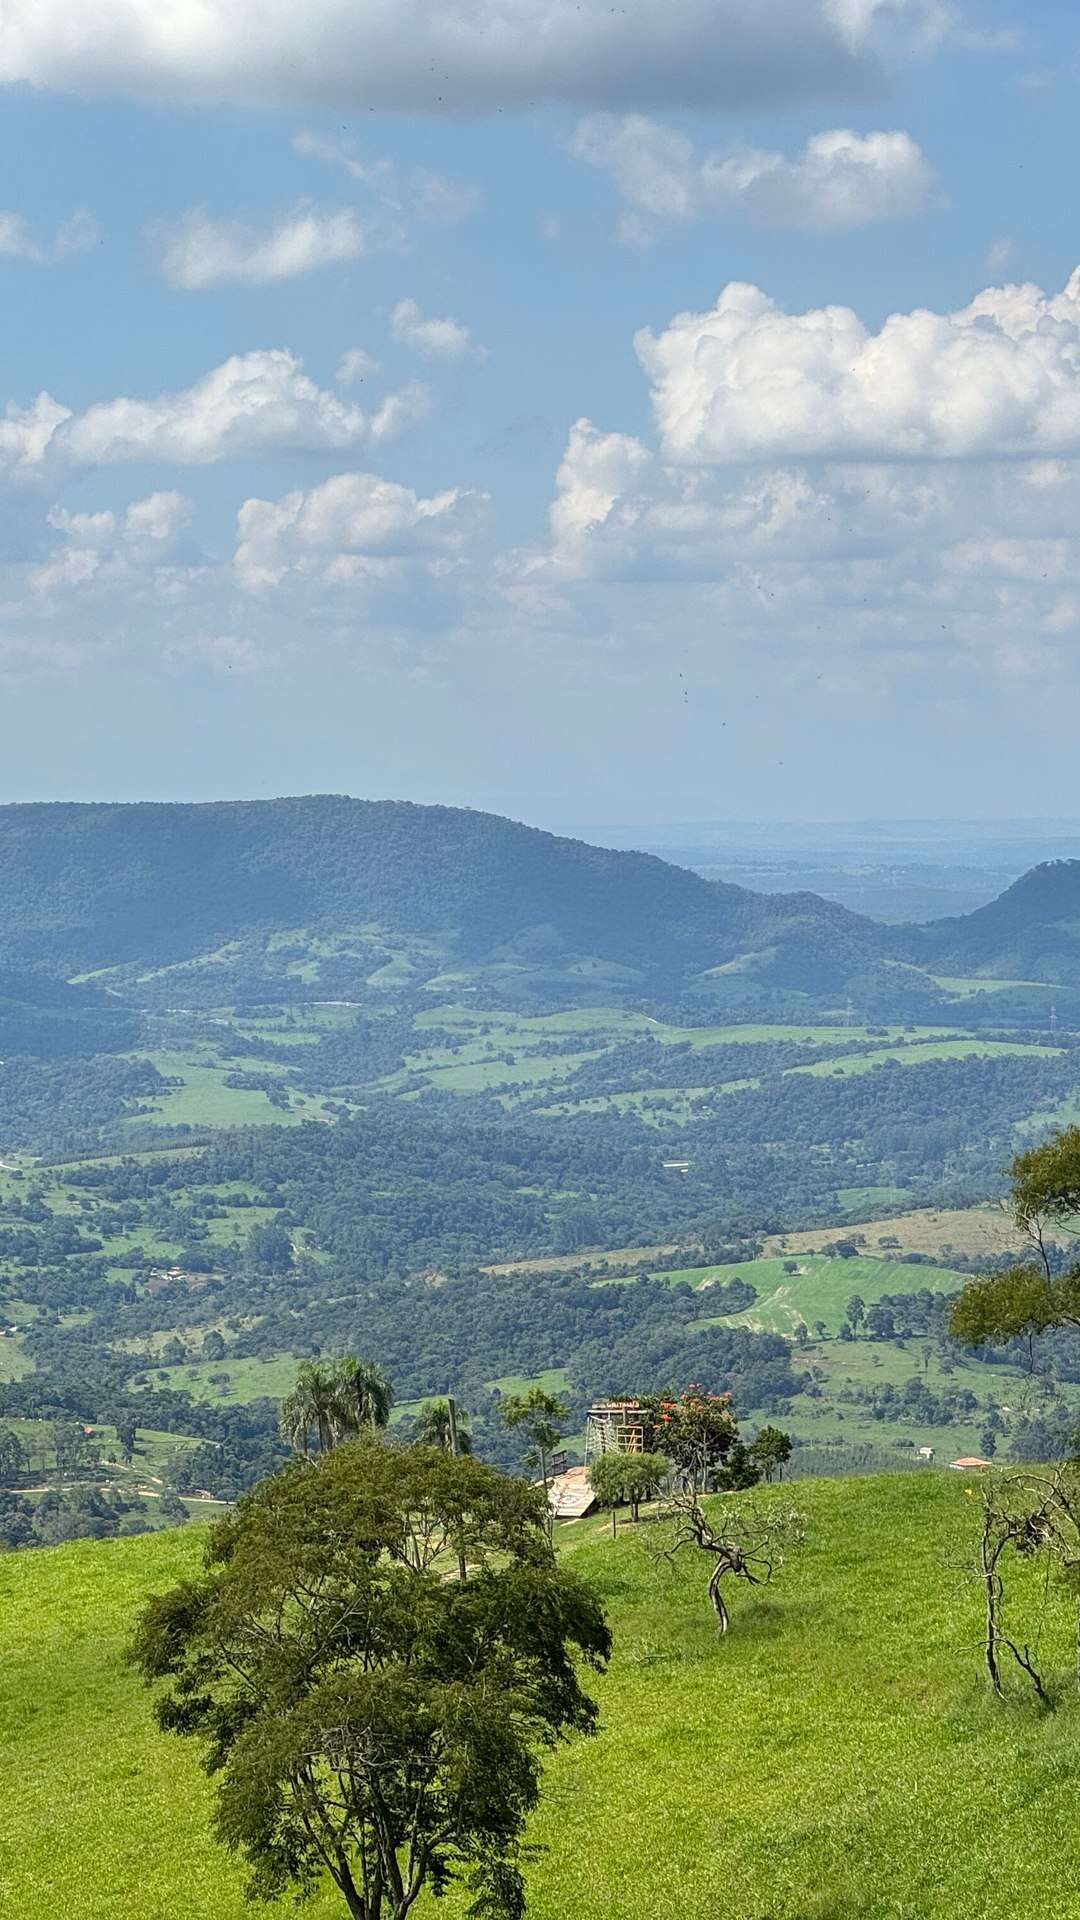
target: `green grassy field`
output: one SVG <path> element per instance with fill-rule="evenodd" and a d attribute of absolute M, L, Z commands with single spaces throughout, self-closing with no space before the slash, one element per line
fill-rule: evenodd
<path fill-rule="evenodd" d="M 264 1396 L 278 1399 L 290 1392 L 295 1382 L 298 1364 L 295 1358 L 288 1354 L 265 1360 L 251 1357 L 233 1360 L 201 1361 L 158 1370 L 144 1362 L 138 1370 L 146 1375 L 151 1386 L 167 1385 L 172 1389 L 190 1394 L 193 1399 L 227 1405 L 247 1402 Z"/>
<path fill-rule="evenodd" d="M 837 1198 L 842 1209 L 848 1214 L 860 1214 L 875 1208 L 903 1205 L 909 1196 L 906 1189 L 893 1186 L 867 1186 L 837 1189 Z"/>
<path fill-rule="evenodd" d="M 997 993 L 1012 990 L 1029 989 L 1045 993 L 1052 991 L 1051 983 L 1020 980 L 999 979 L 980 976 L 950 976 L 930 973 L 929 978 L 942 989 L 960 998 L 968 998 L 978 993 Z"/>
<path fill-rule="evenodd" d="M 604 1034 L 610 1039 L 649 1037 L 675 1044 L 688 1042 L 695 1047 L 767 1041 L 819 1044 L 862 1041 L 870 1043 L 903 1039 L 944 1039 L 957 1035 L 956 1025 L 866 1027 L 833 1025 L 752 1023 L 682 1028 L 639 1013 L 617 1008 L 579 1008 L 548 1015 L 519 1015 L 512 1012 L 482 1010 L 451 1002 L 423 1012 L 414 1021 L 418 1030 L 441 1027 L 459 1030 L 484 1027 L 498 1047 L 572 1034 Z"/>
<path fill-rule="evenodd" d="M 148 1109 L 141 1123 L 222 1127 L 271 1124 L 298 1125 L 303 1119 L 319 1117 L 323 1112 L 323 1101 L 290 1088 L 290 1109 L 276 1108 L 261 1090 L 230 1087 L 224 1083 L 228 1072 L 247 1069 L 282 1077 L 285 1070 L 261 1061 L 237 1059 L 222 1063 L 191 1051 L 163 1050 L 131 1056 L 148 1060 L 166 1077 L 177 1079 L 183 1084 L 165 1089 L 159 1096 L 145 1103 Z"/>
<path fill-rule="evenodd" d="M 531 1837 L 545 1849 L 529 1868 L 529 1920 L 623 1920 L 636 1915 L 736 1915 L 749 1920 L 1072 1920 L 1080 1910 L 1080 1856 L 1074 1843 L 1078 1709 L 1068 1696 L 1072 1624 L 1067 1596 L 1018 1565 L 1043 1663 L 1062 1688 L 1058 1713 L 1039 1716 L 1017 1698 L 997 1708 L 983 1695 L 978 1652 L 979 1597 L 966 1574 L 977 1511 L 962 1475 L 930 1472 L 775 1490 L 807 1512 L 807 1542 L 766 1593 L 733 1592 L 731 1635 L 717 1639 L 703 1598 L 707 1563 L 698 1554 L 667 1565 L 648 1551 L 652 1530 L 623 1528 L 611 1544 L 605 1519 L 562 1529 L 559 1548 L 601 1589 L 615 1634 L 612 1668 L 596 1685 L 603 1731 L 552 1755 Z M 207 1837 L 210 1787 L 185 1743 L 155 1731 L 147 1696 L 121 1658 L 132 1615 L 145 1596 L 194 1570 L 200 1543 L 195 1530 L 0 1558 L 0 1755 L 0 1909 L 26 1920 L 77 1912 L 99 1920 L 237 1920 L 249 1913 L 238 1871 Z M 417 1908 L 427 1919 L 461 1920 L 468 1901 L 457 1893 Z M 321 1891 L 306 1909 L 314 1920 L 331 1920 L 341 1909 Z M 264 1911 L 282 1916 L 296 1909 L 286 1900 Z"/>
<path fill-rule="evenodd" d="M 23 1378 L 33 1370 L 33 1362 L 23 1349 L 20 1335 L 0 1335 L 0 1383 L 12 1382 Z M 6 1315 L 9 1309 L 5 1307 L 2 1311 Z"/>
<path fill-rule="evenodd" d="M 836 1061 L 826 1060 L 789 1069 L 790 1073 L 820 1076 L 829 1074 L 846 1075 L 862 1073 L 890 1063 L 913 1067 L 935 1061 L 1015 1056 L 1050 1058 L 1062 1050 L 1044 1045 L 975 1039 L 952 1038 L 947 1040 L 916 1040 L 894 1048 L 877 1048 Z"/>
<path fill-rule="evenodd" d="M 914 1066 L 942 1059 L 995 1056 L 998 1052 L 1041 1052 L 1020 1043 L 986 1041 L 953 1026 L 883 1027 L 749 1023 L 683 1028 L 628 1010 L 598 1007 L 534 1016 L 471 1008 L 451 1003 L 417 1015 L 414 1025 L 419 1036 L 451 1031 L 460 1042 L 453 1049 L 433 1045 L 408 1055 L 405 1070 L 374 1083 L 384 1092 L 401 1092 L 419 1077 L 426 1085 L 465 1094 L 503 1086 L 506 1106 L 540 1094 L 583 1064 L 601 1057 L 610 1047 L 636 1039 L 650 1039 L 669 1046 L 686 1045 L 702 1055 L 715 1047 L 769 1043 L 821 1048 L 824 1055 L 842 1044 L 867 1049 L 838 1063 L 843 1072 L 863 1072 L 890 1059 Z M 689 1101 L 703 1094 L 713 1096 L 758 1084 L 755 1080 L 737 1079 L 721 1085 L 637 1091 L 618 1089 L 566 1103 L 547 1102 L 540 1110 L 549 1116 L 610 1110 L 634 1111 L 649 1124 L 685 1124 L 691 1117 Z M 582 1052 L 548 1057 L 538 1052 L 544 1041 L 580 1036 Z M 832 1072 L 834 1059 L 790 1071 Z M 649 1109 L 662 1099 L 671 1103 L 661 1117 L 654 1116 Z M 513 1051 L 512 1062 L 492 1056 Z"/>
<path fill-rule="evenodd" d="M 810 1329 L 820 1320 L 830 1333 L 836 1333 L 846 1314 L 846 1302 L 857 1293 L 868 1306 L 885 1295 L 927 1289 L 953 1293 L 964 1283 L 965 1276 L 943 1267 L 911 1264 L 870 1256 L 857 1256 L 846 1259 L 810 1254 L 794 1254 L 720 1266 L 687 1268 L 657 1275 L 673 1285 L 683 1281 L 702 1290 L 702 1316 L 709 1319 L 709 1286 L 741 1278 L 756 1286 L 759 1298 L 744 1312 L 723 1317 L 723 1324 L 739 1324 L 790 1335 L 801 1320 Z M 784 1267 L 794 1261 L 796 1272 L 788 1274 Z"/>
<path fill-rule="evenodd" d="M 534 1376 L 519 1374 L 503 1376 L 487 1381 L 486 1385 L 504 1395 L 522 1394 L 535 1385 L 547 1392 L 554 1395 L 562 1394 L 568 1387 L 568 1375 L 564 1368 L 553 1368 Z"/>

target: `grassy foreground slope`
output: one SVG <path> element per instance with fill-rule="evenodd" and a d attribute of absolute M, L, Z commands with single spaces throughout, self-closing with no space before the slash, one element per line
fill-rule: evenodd
<path fill-rule="evenodd" d="M 612 1670 L 600 1683 L 604 1732 L 555 1756 L 533 1837 L 549 1849 L 530 1871 L 532 1920 L 603 1920 L 603 1915 L 732 1913 L 749 1920 L 1064 1920 L 1080 1911 L 1080 1854 L 1075 1837 L 1080 1711 L 1066 1698 L 1055 1716 L 1038 1716 L 1022 1703 L 995 1710 L 980 1691 L 977 1594 L 962 1576 L 977 1515 L 962 1475 L 926 1474 L 773 1489 L 808 1512 L 809 1542 L 764 1595 L 733 1594 L 733 1632 L 725 1644 L 714 1636 L 703 1600 L 705 1557 L 658 1564 L 648 1552 L 652 1529 L 624 1530 L 612 1545 L 602 1520 L 562 1531 L 560 1547 L 601 1586 L 616 1635 Z M 100 1920 L 236 1920 L 247 1911 L 238 1875 L 206 1838 L 207 1787 L 185 1745 L 153 1731 L 146 1696 L 121 1664 L 120 1649 L 139 1598 L 194 1567 L 199 1537 L 193 1532 L 11 1555 L 0 1561 L 0 1910 L 35 1920 L 74 1910 Z M 1043 1662 L 1065 1685 L 1070 1656 L 1067 1602 L 1034 1586 Z M 423 1913 L 461 1916 L 467 1902 L 455 1896 Z M 328 1897 L 305 1909 L 317 1920 L 337 1911 Z"/>

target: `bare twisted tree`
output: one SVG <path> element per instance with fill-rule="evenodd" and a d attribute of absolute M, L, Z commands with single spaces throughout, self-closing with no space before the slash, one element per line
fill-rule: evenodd
<path fill-rule="evenodd" d="M 802 1545 L 805 1539 L 805 1517 L 800 1511 L 747 1501 L 734 1504 L 722 1503 L 715 1522 L 706 1514 L 694 1489 L 680 1488 L 665 1505 L 660 1517 L 672 1525 L 668 1543 L 660 1549 L 663 1558 L 670 1559 L 685 1548 L 694 1548 L 710 1556 L 713 1562 L 706 1591 L 720 1634 L 728 1632 L 731 1618 L 720 1586 L 725 1579 L 740 1579 L 753 1587 L 767 1584 L 788 1553 Z"/>

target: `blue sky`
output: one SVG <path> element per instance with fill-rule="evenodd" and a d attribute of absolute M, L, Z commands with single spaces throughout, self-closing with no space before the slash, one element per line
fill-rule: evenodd
<path fill-rule="evenodd" d="M 622 13 L 588 0 L 173 0 L 101 0 L 73 15 L 56 0 L 9 0 L 0 31 L 0 696 L 5 724 L 2 798 L 200 797 L 327 790 L 484 806 L 538 821 L 1072 815 L 1080 628 L 1080 234 L 1074 212 L 1080 24 L 1074 5 L 936 0 L 645 0 Z"/>

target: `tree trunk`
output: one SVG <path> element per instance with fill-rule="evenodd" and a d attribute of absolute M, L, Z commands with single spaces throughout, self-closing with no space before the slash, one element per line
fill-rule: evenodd
<path fill-rule="evenodd" d="M 383 1904 L 381 1877 L 377 1878 L 373 1887 L 360 1890 L 356 1885 L 344 1853 L 338 1853 L 336 1868 L 331 1864 L 331 1874 L 343 1897 L 351 1920 L 382 1920 Z"/>
<path fill-rule="evenodd" d="M 983 1572 L 985 1599 L 985 1636 L 984 1655 L 986 1668 L 992 1689 L 997 1697 L 1002 1697 L 1003 1691 L 997 1657 L 996 1577 L 992 1569 L 987 1566 L 984 1552 L 983 1563 Z"/>
<path fill-rule="evenodd" d="M 452 1457 L 458 1457 L 460 1449 L 457 1421 L 456 1401 L 452 1395 L 448 1395 L 447 1401 L 450 1449 Z M 467 1580 L 467 1567 L 463 1545 L 460 1540 L 456 1544 L 459 1580 L 464 1585 Z"/>
<path fill-rule="evenodd" d="M 718 1564 L 710 1578 L 708 1589 L 710 1603 L 716 1617 L 718 1633 L 722 1635 L 728 1632 L 729 1616 L 720 1588 L 720 1581 L 725 1570 L 723 1564 Z"/>
<path fill-rule="evenodd" d="M 1006 1639 L 1002 1636 L 1004 1643 L 1013 1655 L 1017 1663 L 1028 1675 L 1040 1704 L 1050 1711 L 1052 1704 L 1043 1685 L 1041 1677 L 1032 1660 L 1029 1647 L 1025 1645 L 1022 1652 L 1011 1640 Z"/>

